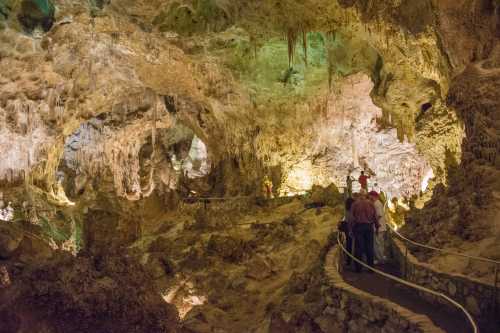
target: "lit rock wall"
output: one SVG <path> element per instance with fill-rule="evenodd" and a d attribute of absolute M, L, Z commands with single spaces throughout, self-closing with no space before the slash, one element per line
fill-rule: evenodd
<path fill-rule="evenodd" d="M 72 182 L 75 177 L 90 178 L 96 175 L 113 179 L 115 190 L 118 196 L 136 200 L 151 193 L 156 183 L 167 189 L 173 188 L 174 161 L 169 158 L 169 150 L 185 153 L 182 159 L 188 158 L 190 145 L 186 149 L 173 146 L 180 140 L 161 134 L 169 131 L 175 133 L 188 129 L 192 139 L 194 135 L 208 146 L 204 162 L 194 157 L 189 163 L 203 163 L 186 167 L 196 172 L 190 176 L 209 173 L 208 159 L 216 161 L 226 154 L 236 154 L 242 150 L 247 125 L 244 119 L 235 126 L 228 119 L 236 119 L 236 109 L 246 108 L 248 98 L 213 59 L 192 60 L 161 34 L 149 34 L 117 12 L 91 8 L 84 4 L 62 1 L 56 2 L 57 12 L 55 24 L 48 33 L 23 34 L 15 24 L 17 7 L 13 7 L 5 28 L 0 31 L 0 67 L 2 71 L 0 101 L 1 133 L 0 153 L 7 157 L 0 165 L 0 178 L 12 183 L 20 181 L 27 172 L 37 185 L 48 192 L 59 178 Z M 151 147 L 154 136 L 162 151 L 155 151 L 155 164 L 151 162 Z M 145 177 L 142 173 L 149 173 L 153 164 L 160 166 Z M 99 10 L 100 15 L 91 14 L 94 9 Z"/>
<path fill-rule="evenodd" d="M 382 189 L 390 195 L 399 197 L 417 194 L 421 191 L 425 176 L 432 170 L 424 156 L 417 151 L 416 145 L 405 140 L 401 143 L 398 138 L 396 129 L 382 128 L 380 122 L 382 115 L 382 110 L 374 104 L 370 96 L 374 85 L 368 76 L 364 74 L 356 74 L 343 79 L 339 79 L 328 99 L 325 114 L 320 115 L 314 124 L 309 130 L 314 134 L 304 160 L 292 165 L 285 179 L 284 191 L 297 192 L 308 190 L 314 184 L 326 186 L 333 182 L 339 187 L 344 187 L 346 178 L 349 173 L 357 179 L 361 170 L 372 171 L 377 174 L 370 179 L 370 188 Z M 356 184 L 355 189 L 360 187 Z"/>
<path fill-rule="evenodd" d="M 420 211 L 415 211 L 410 217 L 407 231 L 416 239 L 423 242 L 442 246 L 448 242 L 453 244 L 457 239 L 465 239 L 470 243 L 488 239 L 494 244 L 498 241 L 498 216 L 499 212 L 498 199 L 500 191 L 499 174 L 500 170 L 499 159 L 500 154 L 498 113 L 500 97 L 498 87 L 500 86 L 499 63 L 500 56 L 498 46 L 488 59 L 469 66 L 453 81 L 447 101 L 449 105 L 455 108 L 464 125 L 465 135 L 462 145 L 462 153 L 461 160 L 456 160 L 452 154 L 446 154 L 446 165 L 448 169 L 448 187 L 435 189 L 433 199 Z M 500 251 L 472 245 L 469 251 L 495 259 L 500 259 Z"/>

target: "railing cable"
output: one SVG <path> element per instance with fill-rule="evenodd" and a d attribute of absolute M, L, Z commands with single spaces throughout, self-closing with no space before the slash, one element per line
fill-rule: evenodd
<path fill-rule="evenodd" d="M 500 264 L 500 261 L 484 257 L 474 256 L 469 255 L 462 253 L 455 252 L 435 247 L 423 244 L 412 240 L 404 236 L 396 230 L 391 226 L 389 225 L 390 228 L 395 235 L 406 242 L 418 247 L 424 248 L 444 253 L 450 255 L 458 256 L 479 261 L 491 263 L 496 264 Z"/>
<path fill-rule="evenodd" d="M 447 301 L 457 308 L 463 312 L 466 317 L 472 328 L 474 333 L 480 332 L 473 318 L 467 310 L 460 304 L 444 294 L 405 280 L 372 267 L 366 264 L 362 261 L 358 259 L 350 253 L 346 249 L 343 245 L 340 238 L 340 232 L 337 236 L 337 241 L 339 246 L 343 252 L 347 255 L 353 260 L 364 267 L 380 275 L 397 282 L 418 290 L 440 297 Z"/>

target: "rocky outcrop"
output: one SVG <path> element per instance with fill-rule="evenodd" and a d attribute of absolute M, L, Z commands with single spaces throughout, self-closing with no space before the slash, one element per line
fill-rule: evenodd
<path fill-rule="evenodd" d="M 7 259 L 11 257 L 16 249 L 19 247 L 24 237 L 21 231 L 18 231 L 7 226 L 0 225 L 0 259 Z"/>
<path fill-rule="evenodd" d="M 38 325 L 42 322 L 53 331 L 92 332 L 177 332 L 178 314 L 174 307 L 163 300 L 158 292 L 148 281 L 148 277 L 142 267 L 131 258 L 121 257 L 107 257 L 93 258 L 81 256 L 77 258 L 59 254 L 46 263 L 29 266 L 10 269 L 12 280 L 16 282 L 9 288 L 19 290 L 15 296 L 2 300 L 1 313 L 8 318 L 12 318 L 19 323 L 20 327 L 30 330 L 29 325 Z M 32 316 L 39 316 L 44 319 L 37 323 L 30 321 Z M 16 308 L 24 311 L 10 312 Z"/>
<path fill-rule="evenodd" d="M 456 77 L 450 89 L 448 103 L 456 109 L 465 126 L 465 135 L 462 145 L 462 153 L 461 160 L 457 161 L 451 154 L 447 154 L 448 178 L 448 187 L 436 188 L 433 198 L 423 210 L 413 212 L 408 221 L 407 232 L 415 239 L 421 242 L 442 245 L 450 241 L 451 237 L 475 242 L 490 237 L 498 239 L 498 235 L 491 233 L 497 222 L 495 222 L 499 211 L 498 202 L 500 167 L 499 163 L 500 149 L 498 144 L 500 124 L 498 120 L 500 76 L 499 57 L 498 47 L 489 59 L 467 67 L 465 71 Z M 493 254 L 493 259 L 500 259 L 500 254 Z M 491 256 L 490 252 L 484 256 Z"/>
<path fill-rule="evenodd" d="M 242 228 L 240 210 L 253 213 L 252 199 L 231 202 L 221 214 L 206 214 L 205 206 L 219 209 L 225 204 L 189 201 L 195 196 L 259 196 L 265 175 L 272 179 L 274 195 L 304 194 L 312 190 L 311 202 L 330 206 L 315 211 L 318 217 L 340 204 L 339 189 L 350 171 L 355 178 L 361 169 L 371 169 L 376 175 L 371 182 L 392 196 L 411 196 L 433 186 L 434 198 L 408 219 L 408 231 L 418 239 L 445 246 L 451 242 L 476 241 L 489 237 L 500 214 L 498 122 L 499 4 L 491 0 L 454 1 L 266 0 L 231 2 L 218 0 L 125 0 L 67 1 L 9 0 L 0 2 L 0 185 L 12 196 L 17 218 L 42 224 L 40 231 L 53 247 L 65 248 L 83 230 L 82 244 L 70 248 L 74 254 L 82 247 L 87 256 L 56 261 L 32 269 L 33 274 L 47 276 L 36 288 L 35 281 L 23 275 L 26 285 L 33 288 L 22 297 L 43 300 L 51 316 L 67 319 L 65 312 L 89 324 L 107 318 L 122 323 L 124 332 L 139 321 L 145 330 L 169 329 L 169 324 L 157 318 L 171 316 L 148 284 L 141 290 L 143 269 L 130 262 L 131 269 L 142 272 L 138 277 L 124 268 L 129 264 L 108 258 L 127 251 L 127 247 L 148 242 L 151 230 L 165 238 L 144 247 L 144 264 L 155 283 L 181 279 L 175 273 L 190 275 L 219 265 L 232 273 L 208 280 L 224 287 L 206 292 L 211 305 L 206 316 L 193 313 L 192 327 L 210 328 L 206 322 L 230 310 L 233 290 L 249 284 L 247 296 L 259 293 L 251 285 L 278 278 L 282 287 L 284 267 L 297 270 L 318 253 L 315 241 L 292 251 L 290 263 L 267 256 L 305 238 L 308 219 L 290 211 L 269 222 L 249 221 L 251 240 L 227 228 Z M 317 288 L 306 289 L 306 280 L 299 272 L 293 275 L 293 290 L 307 292 L 307 310 L 295 311 L 293 320 L 273 314 L 271 327 L 286 331 L 293 325 L 312 331 L 317 329 Z M 35 256 L 28 240 L 9 231 L 0 238 L 0 257 L 12 259 L 20 253 L 23 264 L 46 260 Z M 376 316 L 355 324 L 342 313 L 336 319 L 347 321 L 349 329 L 362 330 L 392 314 L 376 308 Z M 161 229 L 165 216 L 177 212 L 184 214 Z M 261 202 L 263 209 L 278 210 L 281 201 Z M 268 303 L 257 310 L 270 316 L 275 304 Z M 79 271 L 88 289 L 87 293 L 75 282 Z M 18 317 L 2 312 L 10 325 L 16 326 Z M 402 331 L 411 325 L 383 321 Z M 235 277 L 235 288 L 227 287 L 228 276 Z M 117 307 L 110 303 L 113 297 L 124 301 Z M 372 309 L 364 297 L 360 297 L 364 307 Z M 59 230 L 72 231 L 70 240 Z M 178 302 L 189 308 L 178 293 Z M 333 184 L 327 191 L 317 187 Z M 118 310 L 131 313 L 127 319 Z"/>

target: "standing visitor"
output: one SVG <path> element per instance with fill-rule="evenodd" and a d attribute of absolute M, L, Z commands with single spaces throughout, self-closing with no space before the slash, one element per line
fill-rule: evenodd
<path fill-rule="evenodd" d="M 361 175 L 359 176 L 358 181 L 360 183 L 361 187 L 362 190 L 368 191 L 368 179 L 371 177 L 364 174 L 364 171 L 361 171 Z"/>
<path fill-rule="evenodd" d="M 385 216 L 385 211 L 383 203 L 381 201 L 378 193 L 372 190 L 369 194 L 370 199 L 374 205 L 377 217 L 379 228 L 377 232 L 374 237 L 374 249 L 375 263 L 381 264 L 387 262 L 385 247 L 387 235 L 387 222 Z"/>
<path fill-rule="evenodd" d="M 355 256 L 360 262 L 365 254 L 366 256 L 368 265 L 373 267 L 374 261 L 374 229 L 378 232 L 378 221 L 375 208 L 372 202 L 368 199 L 366 195 L 360 195 L 359 199 L 354 202 L 352 206 L 352 212 L 354 220 L 353 231 L 355 242 Z M 355 266 L 356 272 L 361 272 L 361 265 L 356 261 Z"/>
<path fill-rule="evenodd" d="M 347 198 L 352 198 L 352 185 L 354 180 L 349 174 L 346 179 L 346 188 Z"/>
<path fill-rule="evenodd" d="M 354 202 L 354 198 L 348 197 L 345 202 L 345 214 L 344 219 L 339 225 L 339 231 L 344 233 L 346 238 L 346 250 L 352 255 L 353 236 L 353 232 L 352 230 L 354 222 L 354 218 L 352 214 L 352 206 Z M 351 265 L 351 257 L 347 255 L 346 261 L 346 265 Z"/>
<path fill-rule="evenodd" d="M 266 175 L 264 178 L 263 184 L 265 196 L 266 199 L 272 199 L 273 197 L 273 186 L 272 182 L 268 176 Z"/>

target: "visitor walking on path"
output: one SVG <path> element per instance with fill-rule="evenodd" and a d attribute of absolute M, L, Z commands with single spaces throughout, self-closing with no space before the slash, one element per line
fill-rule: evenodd
<path fill-rule="evenodd" d="M 385 263 L 387 259 L 385 253 L 386 255 L 385 247 L 387 236 L 387 223 L 385 215 L 385 211 L 384 206 L 380 199 L 379 194 L 375 191 L 371 191 L 369 194 L 370 199 L 374 205 L 377 217 L 379 228 L 377 232 L 374 237 L 374 259 L 375 264 L 380 264 Z"/>
<path fill-rule="evenodd" d="M 374 261 L 374 229 L 378 232 L 379 226 L 375 208 L 372 202 L 368 199 L 366 195 L 362 195 L 352 204 L 352 212 L 354 220 L 353 231 L 355 242 L 355 256 L 360 262 L 365 254 L 366 256 L 368 265 L 373 267 Z M 361 264 L 356 262 L 355 265 L 356 272 L 361 272 Z"/>

